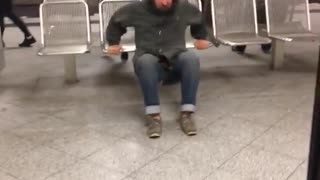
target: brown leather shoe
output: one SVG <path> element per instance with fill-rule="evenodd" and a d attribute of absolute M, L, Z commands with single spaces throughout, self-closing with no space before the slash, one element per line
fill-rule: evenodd
<path fill-rule="evenodd" d="M 159 138 L 161 136 L 162 132 L 162 123 L 161 118 L 158 118 L 161 116 L 156 116 L 148 115 L 147 118 L 147 124 L 148 128 L 147 130 L 147 134 L 149 138 Z"/>

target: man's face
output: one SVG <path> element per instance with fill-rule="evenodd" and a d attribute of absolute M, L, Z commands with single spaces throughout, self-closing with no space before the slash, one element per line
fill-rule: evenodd
<path fill-rule="evenodd" d="M 174 0 L 154 0 L 155 2 L 156 7 L 160 10 L 162 11 L 166 11 L 170 9 L 172 6 L 172 1 Z"/>

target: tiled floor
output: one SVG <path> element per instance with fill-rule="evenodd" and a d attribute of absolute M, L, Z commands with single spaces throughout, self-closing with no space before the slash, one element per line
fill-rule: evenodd
<path fill-rule="evenodd" d="M 161 97 L 164 123 L 163 137 L 156 140 L 150 140 L 145 135 L 141 95 L 134 76 L 131 63 L 121 64 L 118 59 L 113 61 L 104 59 L 98 48 L 94 48 L 92 53 L 77 57 L 80 82 L 75 85 L 64 85 L 63 80 L 63 62 L 61 57 L 39 57 L 35 56 L 37 48 L 27 49 L 6 49 L 7 66 L 0 76 L 0 180 L 216 180 L 303 180 L 306 176 L 308 149 L 318 48 L 316 43 L 287 44 L 285 67 L 280 71 L 268 71 L 269 56 L 261 53 L 258 47 L 249 47 L 247 57 L 231 53 L 228 47 L 214 48 L 200 53 L 202 66 L 197 119 L 199 130 L 198 136 L 188 138 L 180 131 L 176 122 L 179 100 L 179 86 L 162 87 Z M 20 35 L 17 29 L 8 28 L 5 40 L 10 47 L 20 40 L 14 37 Z M 32 31 L 39 36 L 38 27 L 33 27 Z"/>

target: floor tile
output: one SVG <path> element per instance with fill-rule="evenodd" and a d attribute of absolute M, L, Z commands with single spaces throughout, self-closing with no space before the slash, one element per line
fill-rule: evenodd
<path fill-rule="evenodd" d="M 203 133 L 207 134 L 208 137 L 222 137 L 228 141 L 232 141 L 240 143 L 247 144 L 254 140 L 256 138 L 263 134 L 269 127 L 261 124 L 257 124 L 250 121 L 244 120 L 240 118 L 236 117 L 234 117 L 226 116 L 217 122 L 212 124 L 206 128 L 203 132 Z"/>
<path fill-rule="evenodd" d="M 54 140 L 53 141 L 46 144 L 46 145 L 51 147 L 51 148 L 59 150 L 64 152 L 69 153 L 80 158 L 83 158 L 101 149 L 112 146 L 119 138 L 107 133 L 106 134 L 107 130 L 106 129 L 103 133 L 91 128 L 82 128 L 80 129 L 75 131 L 71 131 Z"/>
<path fill-rule="evenodd" d="M 35 144 L 43 144 L 53 140 L 67 133 L 72 132 L 80 128 L 81 127 L 80 125 L 70 121 L 66 121 L 52 117 L 47 117 L 43 118 L 45 119 L 38 120 L 32 123 L 26 124 L 20 127 L 11 130 L 12 133 L 18 136 L 26 139 L 31 141 Z"/>
<path fill-rule="evenodd" d="M 279 153 L 303 160 L 307 158 L 309 153 L 309 146 L 310 138 L 309 134 L 305 134 L 299 133 L 298 132 L 288 131 L 276 128 L 273 128 L 260 137 L 254 141 L 252 145 L 265 149 L 267 151 L 276 152 L 274 153 Z"/>
<path fill-rule="evenodd" d="M 185 159 L 179 156 L 172 154 L 165 154 L 155 161 L 152 162 L 141 169 L 132 175 L 133 180 L 172 180 L 200 180 L 207 176 L 210 172 L 209 168 L 201 169 L 203 168 L 202 164 L 200 167 L 195 161 L 187 159 Z"/>
<path fill-rule="evenodd" d="M 35 145 L 28 141 L 24 139 L 18 137 L 12 134 L 8 133 L 0 133 L 0 155 L 1 153 L 0 160 L 0 166 L 9 161 L 10 161 L 12 157 L 16 157 L 25 152 L 33 148 L 35 148 Z"/>
<path fill-rule="evenodd" d="M 278 154 L 267 152 L 253 147 L 249 147 L 238 154 L 225 164 L 223 165 L 221 169 L 238 175 L 245 179 L 263 180 L 267 179 L 280 180 L 286 179 L 296 168 L 301 162 L 295 159 L 290 158 L 286 156 L 282 156 Z"/>
<path fill-rule="evenodd" d="M 16 178 L 3 172 L 0 172 L 0 179 L 3 180 L 18 180 Z"/>
<path fill-rule="evenodd" d="M 98 180 L 120 180 L 126 176 L 114 170 L 111 170 L 88 161 L 81 161 L 77 163 L 78 164 L 71 166 L 73 167 L 68 168 L 60 173 L 58 173 L 46 179 L 47 180 Z"/>
<path fill-rule="evenodd" d="M 2 167 L 3 167 L 5 171 L 21 179 L 42 180 L 52 174 L 62 170 L 66 167 L 76 162 L 76 158 L 70 156 L 65 153 L 59 152 L 46 147 L 41 146 L 35 149 L 26 152 L 14 157 L 12 156 L 10 160 L 5 163 Z"/>
<path fill-rule="evenodd" d="M 116 171 L 119 171 L 124 174 L 128 174 L 136 170 L 145 164 L 156 158 L 160 155 L 161 151 L 151 148 L 145 146 L 136 142 L 124 140 L 122 140 L 115 143 L 108 148 L 99 151 L 88 157 L 88 160 L 92 161 L 101 165 L 109 169 L 112 169 Z"/>
<path fill-rule="evenodd" d="M 308 163 L 306 163 L 308 162 L 304 163 L 300 166 L 298 168 L 288 179 L 289 180 L 302 180 L 307 179 Z"/>
<path fill-rule="evenodd" d="M 45 115 L 40 114 L 29 111 L 23 108 L 18 107 L 14 105 L 6 103 L 0 103 L 0 130 L 4 130 L 7 131 L 22 125 L 26 124 L 26 123 L 35 121 L 45 117 Z"/>
<path fill-rule="evenodd" d="M 290 113 L 282 119 L 279 123 L 275 124 L 275 128 L 276 127 L 289 131 L 302 133 L 306 134 L 310 134 L 311 133 L 312 121 L 312 112 L 301 112 L 300 109 L 297 109 L 297 110 Z"/>
<path fill-rule="evenodd" d="M 241 149 L 245 147 L 245 145 L 231 140 L 228 140 L 223 137 L 218 137 L 206 136 L 206 134 L 200 134 L 194 137 L 191 137 L 175 147 L 167 153 L 173 154 L 179 156 L 188 161 L 192 161 L 198 165 L 201 170 L 206 171 L 210 171 L 218 167 L 226 161 L 236 154 L 241 151 Z"/>

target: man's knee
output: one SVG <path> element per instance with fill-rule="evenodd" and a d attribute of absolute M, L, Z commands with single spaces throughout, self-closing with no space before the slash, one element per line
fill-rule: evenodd
<path fill-rule="evenodd" d="M 184 66 L 190 67 L 194 69 L 199 69 L 200 65 L 199 58 L 193 51 L 188 51 L 181 53 L 178 58 L 180 59 L 179 60 L 182 64 Z"/>
<path fill-rule="evenodd" d="M 159 65 L 158 60 L 159 59 L 155 56 L 150 54 L 145 54 L 137 58 L 134 64 L 136 74 L 139 75 L 149 73 L 154 73 L 156 72 Z"/>

